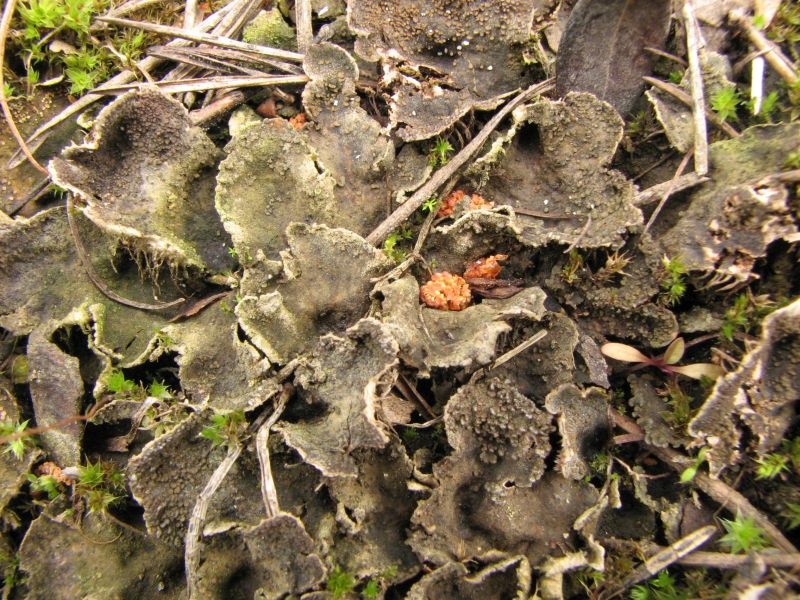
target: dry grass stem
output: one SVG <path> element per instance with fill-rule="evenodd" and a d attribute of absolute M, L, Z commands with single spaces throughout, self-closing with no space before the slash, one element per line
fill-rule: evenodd
<path fill-rule="evenodd" d="M 706 175 L 708 171 L 708 150 L 707 127 L 705 112 L 704 88 L 700 58 L 700 49 L 703 44 L 702 37 L 694 12 L 691 0 L 684 0 L 683 15 L 686 32 L 687 53 L 689 66 L 694 132 L 694 160 L 695 172 L 701 176 Z"/>

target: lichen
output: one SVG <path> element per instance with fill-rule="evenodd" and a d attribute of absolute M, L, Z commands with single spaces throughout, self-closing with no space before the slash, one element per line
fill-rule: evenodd
<path fill-rule="evenodd" d="M 710 475 L 717 478 L 722 470 L 738 463 L 740 458 L 740 444 L 744 430 L 749 430 L 754 436 L 755 453 L 762 456 L 778 445 L 792 422 L 794 413 L 793 405 L 800 397 L 800 299 L 776 311 L 765 319 L 759 345 L 744 357 L 739 368 L 718 380 L 712 392 L 688 427 L 688 431 L 695 439 L 695 444 L 709 447 L 708 458 Z"/>
<path fill-rule="evenodd" d="M 350 454 L 360 448 L 383 448 L 389 439 L 375 418 L 375 412 L 378 398 L 390 388 L 397 375 L 397 345 L 384 326 L 372 319 L 364 319 L 348 330 L 344 338 L 331 334 L 321 337 L 308 362 L 296 370 L 295 380 L 301 391 L 302 398 L 313 410 L 312 416 L 296 422 L 281 421 L 275 428 L 283 434 L 286 444 L 298 451 L 303 458 L 327 476 L 356 476 L 358 471 Z"/>
<path fill-rule="evenodd" d="M 297 49 L 296 34 L 294 29 L 284 19 L 280 11 L 276 7 L 268 11 L 261 10 L 243 29 L 242 40 L 248 43 L 293 51 Z"/>
<path fill-rule="evenodd" d="M 88 218 L 109 234 L 121 237 L 128 246 L 151 257 L 152 262 L 164 261 L 177 266 L 189 265 L 215 271 L 228 270 L 233 262 L 225 251 L 226 237 L 214 208 L 213 191 L 216 166 L 221 154 L 203 131 L 192 125 L 187 112 L 181 104 L 154 89 L 127 93 L 102 110 L 92 130 L 91 140 L 82 145 L 70 147 L 50 163 L 49 170 L 54 182 L 76 194 L 86 203 L 83 210 Z"/>
<path fill-rule="evenodd" d="M 632 184 L 620 173 L 608 168 L 623 132 L 623 122 L 611 106 L 586 93 L 569 93 L 563 100 L 555 101 L 543 99 L 515 113 L 518 122 L 534 124 L 538 132 L 538 146 L 531 145 L 529 136 L 520 135 L 527 128 L 521 127 L 505 156 L 497 163 L 481 194 L 498 204 L 520 208 L 516 223 L 523 229 L 521 240 L 534 247 L 541 247 L 553 241 L 569 245 L 574 243 L 583 248 L 620 247 L 626 233 L 636 230 L 642 223 L 641 211 L 633 206 L 634 192 Z M 554 218 L 525 215 L 525 210 L 544 214 L 552 213 Z"/>

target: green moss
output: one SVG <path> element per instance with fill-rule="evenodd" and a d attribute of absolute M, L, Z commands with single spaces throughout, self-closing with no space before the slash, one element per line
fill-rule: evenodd
<path fill-rule="evenodd" d="M 294 28 L 288 25 L 278 9 L 274 8 L 270 12 L 262 11 L 245 28 L 243 34 L 244 42 L 288 50 L 296 50 L 296 36 Z"/>

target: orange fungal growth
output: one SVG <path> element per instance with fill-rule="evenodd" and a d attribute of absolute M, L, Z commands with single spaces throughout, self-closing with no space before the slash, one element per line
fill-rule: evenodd
<path fill-rule="evenodd" d="M 453 214 L 455 207 L 467 197 L 463 190 L 456 190 L 452 192 L 443 200 L 439 210 L 436 215 L 437 218 L 449 217 Z M 494 208 L 494 202 L 489 201 L 477 194 L 472 194 L 469 198 L 468 210 L 474 210 L 490 208 Z"/>
<path fill-rule="evenodd" d="M 289 118 L 289 123 L 298 131 L 302 129 L 307 122 L 307 117 L 305 113 L 299 113 L 293 117 Z"/>
<path fill-rule="evenodd" d="M 448 195 L 442 202 L 442 204 L 437 214 L 437 218 L 449 217 L 453 212 L 455 207 L 465 196 L 465 192 L 461 190 L 455 190 Z"/>
<path fill-rule="evenodd" d="M 471 294 L 469 286 L 461 276 L 452 274 L 448 272 L 439 272 L 432 275 L 431 280 L 420 288 L 420 299 L 426 306 L 441 310 L 459 311 L 469 306 L 471 299 Z"/>
<path fill-rule="evenodd" d="M 509 257 L 503 254 L 499 254 L 479 259 L 468 266 L 464 274 L 464 279 L 496 279 L 499 275 L 503 267 L 498 263 L 505 260 Z"/>
<path fill-rule="evenodd" d="M 489 209 L 494 207 L 496 203 L 489 201 L 485 200 L 483 197 L 477 194 L 473 194 L 470 198 L 470 202 L 469 207 L 470 210 Z"/>

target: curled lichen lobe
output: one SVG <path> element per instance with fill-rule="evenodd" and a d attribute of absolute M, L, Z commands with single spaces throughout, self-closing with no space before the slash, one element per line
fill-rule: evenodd
<path fill-rule="evenodd" d="M 433 273 L 431 279 L 420 288 L 420 299 L 426 306 L 441 310 L 459 311 L 469 306 L 471 299 L 471 293 L 468 285 L 463 277 L 447 272 Z"/>
<path fill-rule="evenodd" d="M 499 254 L 478 259 L 470 264 L 466 269 L 464 273 L 464 279 L 496 279 L 502 270 L 503 266 L 498 263 L 505 260 L 509 257 L 503 254 Z"/>

